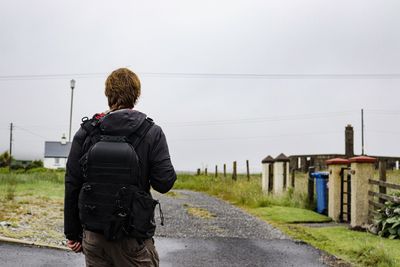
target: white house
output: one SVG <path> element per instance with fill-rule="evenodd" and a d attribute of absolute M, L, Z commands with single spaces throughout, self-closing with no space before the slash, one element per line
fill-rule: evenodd
<path fill-rule="evenodd" d="M 45 143 L 44 162 L 44 167 L 47 168 L 53 169 L 64 168 L 66 167 L 67 158 L 69 154 L 71 146 L 71 142 L 67 142 L 65 136 L 63 136 L 60 141 L 46 141 Z"/>

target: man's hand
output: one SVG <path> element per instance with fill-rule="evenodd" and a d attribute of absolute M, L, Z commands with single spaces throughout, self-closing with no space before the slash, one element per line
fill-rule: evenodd
<path fill-rule="evenodd" d="M 77 253 L 82 252 L 82 247 L 80 242 L 71 240 L 67 240 L 67 246 L 73 251 Z"/>

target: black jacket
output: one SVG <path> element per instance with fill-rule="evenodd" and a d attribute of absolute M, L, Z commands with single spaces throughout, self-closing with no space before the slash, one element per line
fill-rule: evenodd
<path fill-rule="evenodd" d="M 140 160 L 142 174 L 142 185 L 145 185 L 145 190 L 150 192 L 150 186 L 155 190 L 161 193 L 166 193 L 171 189 L 176 179 L 176 175 L 170 159 L 166 138 L 161 128 L 154 124 L 150 129 L 136 150 Z M 86 131 L 81 127 L 74 136 L 66 167 L 65 184 L 64 223 L 64 232 L 68 240 L 80 240 L 82 232 L 82 227 L 79 219 L 78 202 L 79 192 L 84 182 L 81 171 L 79 160 L 86 151 L 82 151 L 82 146 L 87 136 Z M 147 116 L 140 112 L 129 109 L 123 109 L 108 114 L 102 119 L 101 126 L 106 129 L 109 135 L 114 131 L 128 135 L 137 129 Z"/>

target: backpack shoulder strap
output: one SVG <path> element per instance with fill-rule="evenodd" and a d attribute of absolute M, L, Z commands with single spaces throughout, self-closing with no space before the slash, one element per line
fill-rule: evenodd
<path fill-rule="evenodd" d="M 106 115 L 103 113 L 99 113 L 101 114 L 96 114 L 90 119 L 87 117 L 82 118 L 82 121 L 81 126 L 86 132 L 86 136 L 85 141 L 82 147 L 82 152 L 86 152 L 89 148 L 92 145 L 98 141 L 99 141 L 100 137 L 100 131 L 98 126 L 100 125 L 101 119 Z"/>
<path fill-rule="evenodd" d="M 153 120 L 152 119 L 147 117 L 141 124 L 138 129 L 128 136 L 128 138 L 130 141 L 133 147 L 136 149 L 138 146 L 143 140 L 147 133 L 154 124 Z"/>
<path fill-rule="evenodd" d="M 87 133 L 87 135 L 91 135 L 93 131 L 100 123 L 100 122 L 105 115 L 104 113 L 96 113 L 91 119 L 87 119 L 89 118 L 87 117 L 82 118 L 82 121 L 81 126 Z"/>

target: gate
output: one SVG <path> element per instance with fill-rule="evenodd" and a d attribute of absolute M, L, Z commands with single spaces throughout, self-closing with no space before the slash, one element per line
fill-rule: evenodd
<path fill-rule="evenodd" d="M 340 202 L 340 222 L 345 222 L 350 223 L 351 219 L 351 179 L 350 168 L 346 167 L 345 168 L 341 168 L 341 173 L 340 171 L 341 179 L 341 183 Z"/>

